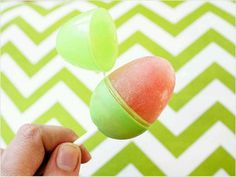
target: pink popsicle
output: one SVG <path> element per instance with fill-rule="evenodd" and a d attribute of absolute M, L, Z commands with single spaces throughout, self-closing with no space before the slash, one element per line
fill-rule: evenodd
<path fill-rule="evenodd" d="M 160 114 L 164 108 L 167 104 L 173 92 L 175 84 L 175 74 L 173 69 L 170 63 L 166 60 L 159 57 L 149 56 L 147 57 L 139 58 L 127 64 L 110 74 L 109 77 L 112 85 L 123 99 L 129 106 L 132 109 L 140 116 L 149 123 L 153 123 Z"/>

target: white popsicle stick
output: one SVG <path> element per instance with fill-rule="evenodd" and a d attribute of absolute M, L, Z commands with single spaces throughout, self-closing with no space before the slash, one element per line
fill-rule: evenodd
<path fill-rule="evenodd" d="M 91 131 L 89 132 L 88 132 L 82 136 L 80 137 L 75 141 L 74 140 L 74 144 L 81 146 L 79 145 L 81 145 L 92 136 L 97 132 L 95 131 Z"/>

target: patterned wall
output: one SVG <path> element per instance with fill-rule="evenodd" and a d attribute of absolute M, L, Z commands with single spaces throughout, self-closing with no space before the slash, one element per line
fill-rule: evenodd
<path fill-rule="evenodd" d="M 186 175 L 235 175 L 236 144 L 235 129 L 235 113 L 236 109 L 235 94 L 235 81 L 236 71 L 235 48 L 236 41 L 235 20 L 235 2 L 231 1 L 160 1 L 147 1 L 138 0 L 134 1 L 43 1 L 32 3 L 22 3 L 14 1 L 0 3 L 1 9 L 1 146 L 5 146 L 11 141 L 19 127 L 23 124 L 29 122 L 44 124 L 62 125 L 74 129 L 78 134 L 82 135 L 89 131 L 94 133 L 85 144 L 91 152 L 93 159 L 81 168 L 81 175 L 116 175 L 120 176 L 165 175 L 179 176 Z M 88 107 L 90 96 L 96 85 L 103 78 L 102 74 L 77 68 L 65 62 L 57 53 L 55 49 L 55 38 L 58 28 L 73 16 L 98 6 L 108 9 L 115 21 L 117 28 L 120 52 L 116 68 L 136 57 L 147 55 L 158 55 L 168 59 L 176 70 L 177 82 L 174 95 L 159 120 L 151 127 L 149 131 L 138 137 L 127 141 L 120 141 L 107 138 L 97 131 L 90 119 Z"/>

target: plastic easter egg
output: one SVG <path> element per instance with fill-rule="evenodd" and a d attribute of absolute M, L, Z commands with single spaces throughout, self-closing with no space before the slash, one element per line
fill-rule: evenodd
<path fill-rule="evenodd" d="M 77 66 L 87 69 L 98 71 L 107 71 L 111 69 L 115 63 L 116 58 L 118 53 L 118 45 L 115 25 L 109 13 L 105 9 L 101 8 L 98 8 L 81 14 L 75 17 L 63 25 L 60 29 L 57 35 L 56 48 L 59 54 L 65 59 L 71 63 Z"/>
<path fill-rule="evenodd" d="M 109 137 L 117 139 L 125 139 L 132 138 L 141 134 L 147 130 L 152 123 L 154 123 L 157 118 L 167 104 L 173 92 L 175 81 L 175 74 L 172 67 L 168 61 L 157 57 L 146 57 L 137 59 L 119 68 L 102 80 L 96 88 L 92 96 L 90 104 L 90 111 L 92 119 L 100 131 Z"/>

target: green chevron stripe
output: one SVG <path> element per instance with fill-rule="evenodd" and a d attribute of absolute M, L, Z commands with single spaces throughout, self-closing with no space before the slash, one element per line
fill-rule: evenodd
<path fill-rule="evenodd" d="M 104 8 L 109 9 L 120 3 L 120 1 L 116 1 L 106 2 L 99 1 L 89 0 L 89 2 L 99 7 L 103 7 Z"/>
<path fill-rule="evenodd" d="M 45 124 L 49 121 L 54 118 L 56 118 L 56 119 L 59 123 L 65 127 L 72 129 L 76 134 L 81 136 L 82 135 L 86 132 L 84 128 L 70 115 L 59 103 L 56 103 L 55 105 L 38 118 L 32 123 L 41 124 Z M 86 119 L 85 117 L 84 119 Z"/>
<path fill-rule="evenodd" d="M 45 16 L 53 12 L 58 9 L 64 5 L 74 1 L 70 0 L 72 1 L 63 2 L 50 9 L 45 8 L 37 4 L 30 2 L 19 3 L 8 8 L 4 9 L 1 12 L 0 10 L 0 14 L 3 14 L 9 11 L 11 11 L 21 6 L 27 6 L 31 8 L 38 13 L 43 16 Z M 119 1 L 114 1 L 110 3 L 108 3 L 97 1 L 93 1 L 93 0 L 89 2 L 101 7 L 109 9 L 113 7 L 119 3 Z M 169 1 L 163 0 L 162 2 L 171 7 L 174 8 L 185 2 L 183 1 Z M 219 8 L 215 6 L 209 2 L 208 3 L 210 6 L 211 7 L 219 9 Z M 224 12 L 221 8 L 220 11 L 222 11 Z"/>
<path fill-rule="evenodd" d="M 81 136 L 86 132 L 84 128 L 68 113 L 66 109 L 64 109 L 62 105 L 59 104 L 61 103 L 57 103 L 49 109 L 34 121 L 33 122 L 33 123 L 40 124 L 45 124 L 49 121 L 54 118 L 56 118 L 59 123 L 65 127 L 72 129 L 77 135 Z M 1 128 L 0 133 L 1 131 L 1 136 L 8 145 L 11 142 L 15 135 L 13 131 L 10 128 L 3 117 L 0 117 Z M 106 138 L 102 133 L 98 131 L 91 138 L 87 140 L 84 144 L 89 151 L 92 151 L 95 147 L 106 139 Z"/>
<path fill-rule="evenodd" d="M 120 45 L 120 56 L 124 53 L 135 44 L 139 44 L 141 45 L 155 55 L 164 57 L 168 59 L 172 64 L 175 70 L 177 71 L 185 64 L 189 61 L 197 54 L 207 47 L 210 43 L 214 42 L 215 43 L 224 49 L 228 52 L 234 57 L 235 45 L 230 42 L 223 37 L 218 33 L 213 30 L 210 30 L 183 51 L 178 55 L 174 56 L 166 50 L 157 44 L 140 32 L 137 32 L 131 36 Z M 25 71 L 28 76 L 32 76 L 48 63 L 52 58 L 56 56 L 56 50 L 54 49 L 51 51 L 36 64 L 30 63 L 27 59 L 15 46 L 12 42 L 7 42 L 2 48 L 2 54 L 7 53 L 11 56 L 18 65 Z"/>
<path fill-rule="evenodd" d="M 1 134 L 0 136 L 2 137 L 6 144 L 9 144 L 14 137 L 14 133 L 9 126 L 2 116 L 0 118 L 1 127 L 1 131 L 0 129 Z"/>
<path fill-rule="evenodd" d="M 73 2 L 71 0 L 69 1 L 61 1 L 61 3 L 49 9 L 43 7 L 39 5 L 34 3 L 33 1 L 32 3 L 30 2 L 25 4 L 24 2 L 24 4 L 29 7 L 31 8 L 38 13 L 39 13 L 44 16 L 45 16 L 54 11 L 62 7 L 66 4 L 70 4 L 68 3 Z"/>
<path fill-rule="evenodd" d="M 56 74 L 53 78 L 49 80 L 45 83 L 36 91 L 28 98 L 25 98 L 15 87 L 8 79 L 3 73 L 2 76 L 2 84 L 3 82 L 2 88 L 7 94 L 15 104 L 22 112 L 24 111 L 30 106 L 34 103 L 43 95 L 58 83 L 60 82 L 64 82 L 77 96 L 81 98 L 84 103 L 88 105 L 91 94 L 91 91 L 81 82 L 69 71 L 66 69 L 62 69 L 61 71 Z"/>
<path fill-rule="evenodd" d="M 97 131 L 94 135 L 87 140 L 84 144 L 89 151 L 91 151 L 104 141 L 107 137 L 104 135 L 99 131 Z"/>
<path fill-rule="evenodd" d="M 3 33 L 9 26 L 14 25 L 18 26 L 35 44 L 39 44 L 45 39 L 48 37 L 60 27 L 60 26 L 73 17 L 79 14 L 81 12 L 77 11 L 73 11 L 63 17 L 48 28 L 43 32 L 39 32 L 35 29 L 27 22 L 21 17 L 17 17 L 13 19 L 7 23 L 2 27 L 1 28 L 1 33 Z"/>
<path fill-rule="evenodd" d="M 118 174 L 121 170 L 129 164 L 135 165 L 134 166 L 138 169 L 139 169 L 142 174 L 146 176 L 162 176 L 165 174 L 144 154 L 135 144 L 131 143 L 128 145 L 121 151 L 117 154 L 107 163 L 103 166 L 97 171 L 92 175 L 97 176 L 114 176 Z M 144 164 L 148 164 L 149 165 L 144 165 Z"/>
<path fill-rule="evenodd" d="M 40 70 L 44 68 L 57 54 L 57 53 L 56 49 L 54 49 L 49 52 L 44 57 L 40 59 L 38 63 L 34 64 L 32 64 L 12 42 L 7 42 L 2 48 L 2 54 L 9 54 L 12 59 L 16 62 L 18 66 L 22 68 L 22 69 L 27 75 L 31 77 L 35 74 Z"/>
<path fill-rule="evenodd" d="M 2 83 L 4 83 L 2 86 L 3 89 L 13 101 L 20 110 L 23 111 L 25 110 L 36 101 L 44 94 L 56 84 L 61 81 L 62 81 L 73 91 L 87 104 L 89 104 L 89 100 L 91 93 L 82 82 L 81 82 L 71 73 L 67 69 L 63 69 L 58 73 L 51 79 L 42 86 L 36 91 L 28 98 L 24 98 L 22 95 L 8 79 L 3 73 L 2 76 Z M 210 83 L 216 79 L 220 80 L 226 86 L 234 92 L 236 91 L 234 89 L 235 81 L 234 77 L 217 64 L 213 64 L 178 93 L 175 93 L 169 103 L 172 109 L 176 111 L 180 110 L 189 101 Z"/>
<path fill-rule="evenodd" d="M 39 5 L 34 3 L 35 2 L 20 2 L 22 3 L 17 3 L 17 4 L 10 7 L 2 10 L 1 12 L 0 10 L 0 14 L 2 14 L 2 15 L 9 11 L 15 10 L 17 8 L 22 6 L 26 6 L 30 8 L 38 13 L 43 16 L 45 16 L 49 14 L 63 6 L 63 5 L 67 3 L 63 2 L 53 7 L 48 9 L 43 7 Z M 66 2 L 69 3 L 69 1 Z"/>
<path fill-rule="evenodd" d="M 132 17 L 137 14 L 141 13 L 155 24 L 162 27 L 174 36 L 176 36 L 189 26 L 196 20 L 203 15 L 209 12 L 215 13 L 215 14 L 229 22 L 230 24 L 234 25 L 234 16 L 228 14 L 212 4 L 207 3 L 198 8 L 198 9 L 187 16 L 179 22 L 175 24 L 172 23 L 168 21 L 164 18 L 158 15 L 147 8 L 143 7 L 145 6 L 138 5 L 115 21 L 116 24 L 118 28 L 119 27 L 126 22 Z M 4 32 L 9 26 L 13 25 L 13 24 L 18 26 L 21 30 L 25 32 L 25 34 L 28 34 L 33 41 L 38 44 L 40 40 L 41 41 L 47 37 L 53 32 L 58 29 L 59 25 L 60 26 L 68 20 L 76 15 L 77 15 L 81 12 L 74 10 L 62 18 L 60 20 L 53 24 L 47 29 L 43 32 L 39 32 L 35 29 L 26 21 L 21 17 L 17 17 L 11 20 L 2 27 L 2 32 Z"/>
<path fill-rule="evenodd" d="M 162 2 L 171 7 L 174 8 L 184 3 L 185 1 L 184 0 L 180 1 L 172 0 L 163 0 L 160 2 Z"/>
<path fill-rule="evenodd" d="M 169 60 L 173 66 L 176 71 L 178 71 L 181 67 L 192 59 L 195 55 L 199 53 L 206 48 L 209 44 L 214 43 L 215 43 L 233 56 L 235 56 L 235 45 L 231 42 L 226 39 L 220 34 L 214 30 L 209 30 L 195 41 L 191 44 L 189 46 L 176 56 L 174 56 L 169 52 L 149 38 L 144 34 L 140 32 L 136 32 L 122 43 L 119 48 L 120 56 L 124 53 L 130 48 L 136 44 L 138 44 L 142 45 L 145 49 L 149 50 L 152 54 L 157 56 L 161 56 Z"/>
<path fill-rule="evenodd" d="M 21 6 L 26 6 L 30 8 L 38 13 L 43 16 L 45 16 L 51 13 L 60 8 L 64 5 L 66 5 L 73 2 L 75 0 L 71 0 L 69 1 L 63 2 L 53 7 L 48 9 L 43 7 L 39 5 L 34 3 L 35 2 L 27 2 L 17 3 L 17 4 L 10 7 L 2 10 L 1 12 L 0 10 L 0 14 L 3 14 L 9 11 L 11 11 Z M 109 3 L 98 1 L 93 1 L 93 0 L 89 2 L 100 7 L 106 8 L 109 9 L 113 7 L 119 3 L 119 1 L 113 1 Z"/>
<path fill-rule="evenodd" d="M 154 125 L 150 127 L 149 131 L 176 157 L 178 157 L 186 150 L 203 134 L 211 127 L 217 122 L 221 122 L 225 124 L 233 133 L 235 130 L 235 122 L 234 115 L 231 113 L 226 109 L 220 103 L 216 103 L 201 116 L 185 130 L 178 136 L 176 136 L 167 128 L 159 121 L 157 121 Z M 94 136 L 89 139 L 85 144 L 87 148 L 91 151 L 97 146 L 103 142 L 106 138 L 104 135 L 99 132 L 97 132 Z"/>
<path fill-rule="evenodd" d="M 220 169 L 224 169 L 230 176 L 234 176 L 235 174 L 235 161 L 233 157 L 222 148 L 219 148 L 209 157 L 190 174 L 190 176 L 196 176 L 201 175 L 208 176 L 212 176 Z"/>
<path fill-rule="evenodd" d="M 232 18 L 233 16 L 221 9 L 208 2 L 207 2 L 194 11 L 195 13 L 194 15 L 190 14 L 186 17 L 184 18 L 186 18 L 190 15 L 194 16 L 195 14 L 200 15 L 198 14 L 202 14 L 202 15 L 208 12 L 216 13 L 218 15 L 223 18 L 226 18 L 226 20 L 233 21 Z M 0 14 L 3 14 L 18 7 L 23 5 L 27 6 L 31 8 L 38 13 L 43 16 L 48 15 L 48 14 L 53 12 L 64 5 L 68 3 L 68 0 L 66 3 L 64 2 L 50 9 L 46 9 L 34 3 L 21 3 L 8 8 L 3 10 L 2 13 L 0 10 Z M 110 3 L 106 3 L 97 1 L 89 1 L 92 3 L 104 8 L 111 8 L 115 6 L 115 5 L 119 3 L 119 1 L 114 1 Z M 133 10 L 133 11 L 137 11 L 139 13 L 136 8 L 142 7 L 141 12 L 144 10 L 146 12 L 143 14 L 153 14 L 151 15 L 154 19 L 154 20 L 159 21 L 160 19 L 158 18 L 158 20 L 156 18 L 161 16 L 155 16 L 156 14 L 152 11 L 145 7 L 141 5 L 137 5 Z M 183 3 L 183 1 L 162 1 L 166 4 L 173 7 L 179 5 Z M 126 13 L 123 17 L 124 19 L 125 17 Z M 130 17 L 126 17 L 127 20 Z M 163 21 L 163 20 L 162 18 L 161 21 Z M 164 21 L 168 21 L 166 20 L 164 20 Z M 198 13 L 196 12 L 199 11 Z"/>
<path fill-rule="evenodd" d="M 230 112 L 223 106 L 219 103 L 216 103 L 202 115 L 193 123 L 184 130 L 180 135 L 176 136 L 167 128 L 159 121 L 157 121 L 154 125 L 150 127 L 150 132 L 169 150 L 176 158 L 180 156 L 186 150 L 199 138 L 209 129 L 217 122 L 221 122 L 225 124 L 233 133 L 235 130 L 235 120 L 234 115 Z"/>
<path fill-rule="evenodd" d="M 159 121 L 150 127 L 150 132 L 156 139 L 160 143 L 177 158 L 185 155 L 184 153 L 211 128 L 218 122 L 223 123 L 231 132 L 235 132 L 235 119 L 233 113 L 229 110 L 222 103 L 216 102 L 201 115 L 179 135 L 175 135 Z M 213 29 L 210 29 L 201 36 L 180 53 L 176 57 L 172 54 L 155 42 L 144 33 L 137 31 L 120 44 L 120 56 L 137 44 L 142 46 L 154 55 L 161 56 L 168 59 L 173 65 L 175 70 L 178 71 L 198 54 L 211 44 L 215 44 L 224 50 L 229 54 L 235 57 L 235 44 Z M 187 15 L 175 24 L 162 17 L 158 13 L 147 8 L 141 5 L 137 5 L 117 19 L 114 23 L 119 27 L 130 21 L 136 14 L 140 14 L 152 23 L 162 28 L 173 36 L 176 36 L 182 32 L 206 14 L 210 13 L 220 18 L 230 25 L 235 26 L 235 16 L 220 8 L 213 3 L 206 2 L 198 8 Z M 46 82 L 41 84 L 38 89 L 27 98 L 24 97 L 6 75 L 0 72 L 1 78 L 1 89 L 9 97 L 22 113 L 28 109 L 34 104 L 51 89 L 59 83 L 63 83 L 83 101 L 87 106 L 91 95 L 91 91 L 67 69 L 63 68 Z M 169 105 L 173 110 L 178 111 L 186 105 L 197 95 L 201 93 L 212 81 L 218 80 L 233 93 L 235 93 L 235 78 L 225 69 L 216 63 L 214 63 L 206 69 L 181 90 L 173 95 Z M 134 143 L 130 143 L 123 149 L 106 162 L 103 166 L 96 171 L 93 175 L 116 175 L 129 164 L 133 164 L 143 175 L 165 175 L 157 165 Z M 40 59 L 37 63 L 32 64 L 30 59 L 24 55 L 24 51 L 20 51 L 11 40 L 1 47 L 2 49 L 1 54 L 7 54 L 31 79 L 38 71 L 43 70 L 46 65 L 57 56 L 57 50 L 45 51 L 45 56 Z M 235 175 L 235 160 L 233 156 L 226 151 L 223 147 L 219 147 L 193 170 L 190 175 L 212 175 L 222 168 L 231 175 Z M 48 26 L 43 32 L 40 32 L 21 17 L 17 17 L 3 25 L 2 31 L 8 30 L 11 25 L 15 25 L 37 45 L 38 45 L 52 35 L 66 21 L 80 13 L 76 10 L 72 10 L 62 18 Z M 81 126 L 74 116 L 59 103 L 55 104 L 35 119 L 34 123 L 45 124 L 54 118 L 61 124 L 66 127 L 71 128 L 79 135 L 83 135 L 87 130 Z M 42 16 L 45 16 L 62 8 L 64 4 L 73 2 L 75 1 L 64 1 L 50 9 L 47 9 L 35 3 L 30 2 L 26 3 L 19 3 L 1 11 L 1 14 L 12 11 L 21 6 L 26 6 Z M 108 138 L 98 131 L 83 144 L 91 151 L 95 149 Z M 1 124 L 1 137 L 8 145 L 14 136 L 14 133 L 9 126 L 6 118 L 0 116 Z M 92 4 L 110 9 L 123 2 L 119 1 L 111 1 L 107 2 L 97 1 L 91 1 Z M 172 8 L 176 8 L 184 2 L 182 1 L 165 1 L 163 3 Z"/>
<path fill-rule="evenodd" d="M 54 118 L 62 125 L 65 127 L 72 129 L 77 135 L 81 136 L 87 131 L 71 116 L 67 111 L 60 103 L 57 103 L 50 108 L 44 113 L 39 117 L 34 120 L 33 123 L 38 124 L 45 124 L 49 121 Z M 3 117 L 0 117 L 1 123 L 1 130 L 0 132 L 4 134 L 1 135 L 8 145 L 15 135 L 13 131 L 11 130 Z M 94 135 L 101 134 L 100 132 L 99 132 Z M 97 136 L 93 138 L 97 138 L 100 136 Z M 87 147 L 87 143 L 86 141 L 86 145 Z M 91 141 L 90 138 L 89 141 Z M 88 146 L 91 147 L 91 146 L 92 145 Z"/>
<path fill-rule="evenodd" d="M 108 176 L 113 176 L 120 172 L 125 166 L 131 163 L 145 176 L 162 176 L 164 175 L 162 171 L 149 159 L 143 153 L 137 146 L 132 143 L 129 144 L 129 145 L 112 158 L 109 162 L 104 165 L 96 172 L 92 175 L 98 176 L 103 175 L 103 176 L 110 175 Z M 235 174 L 234 167 L 234 160 L 224 149 L 220 147 L 201 164 L 196 171 L 195 171 L 190 175 L 207 175 L 206 172 L 207 170 L 207 173 L 211 174 L 218 171 L 219 169 L 224 168 L 229 174 L 233 175 Z M 150 164 L 148 165 L 143 165 L 145 164 Z M 210 168 L 210 170 L 205 168 Z"/>
<path fill-rule="evenodd" d="M 233 92 L 235 93 L 235 80 L 234 76 L 233 76 L 217 64 L 213 64 L 209 67 L 196 78 L 189 84 L 187 86 L 177 93 L 174 94 L 171 99 L 169 103 L 170 106 L 176 111 L 178 111 L 185 105 L 196 95 L 202 90 L 210 83 L 214 80 L 217 79 L 219 80 Z"/>
<path fill-rule="evenodd" d="M 217 122 L 221 122 L 234 132 L 235 130 L 235 122 L 234 115 L 225 109 L 220 103 L 216 103 L 201 116 L 200 116 L 198 120 L 191 125 L 182 133 L 178 136 L 176 136 L 170 131 L 158 120 L 149 130 L 175 157 L 178 157 L 196 141 L 205 132 Z M 75 131 L 78 135 L 82 135 L 86 132 L 77 121 L 73 120 L 73 118 L 59 103 L 55 104 L 55 105 L 34 121 L 34 123 L 42 124 L 46 123 L 53 118 L 57 118 L 58 121 L 64 126 L 70 128 Z M 85 146 L 91 151 L 97 146 L 103 142 L 106 138 L 104 135 L 97 131 L 90 139 L 85 142 Z M 5 133 L 7 134 L 2 136 L 10 141 L 12 137 L 15 135 L 10 132 L 11 138 L 7 137 L 9 129 L 7 129 Z"/>
<path fill-rule="evenodd" d="M 152 126 L 151 126 L 149 130 L 163 145 L 176 157 L 180 156 L 183 152 L 191 146 L 194 142 L 197 139 L 205 132 L 217 122 L 221 121 L 225 125 L 233 132 L 235 131 L 235 122 L 234 115 L 231 113 L 226 109 L 220 103 L 216 103 L 201 116 L 191 125 L 182 133 L 178 136 L 176 136 L 167 128 L 159 121 L 158 121 Z M 104 135 L 99 132 L 97 132 L 94 136 L 89 139 L 85 144 L 87 148 L 91 151 L 97 146 L 103 142 L 106 138 Z"/>
<path fill-rule="evenodd" d="M 7 8 L 3 8 L 3 10 L 1 7 L 0 11 L 0 15 L 2 15 L 7 12 L 12 10 L 23 5 L 24 4 L 15 4 L 17 5 L 13 5 Z"/>
<path fill-rule="evenodd" d="M 235 25 L 234 20 L 234 16 L 233 16 L 219 8 L 209 3 L 205 3 L 197 9 L 182 19 L 177 23 L 175 24 L 170 22 L 161 16 L 157 14 L 145 7 L 141 5 L 138 5 L 122 16 L 118 19 L 117 18 L 116 23 L 117 27 L 119 27 L 134 16 L 141 13 L 143 15 L 147 18 L 152 21 L 152 23 L 157 25 L 161 27 L 174 36 L 178 35 L 181 32 L 206 13 L 211 12 L 222 18 L 229 23 L 233 25 Z"/>

